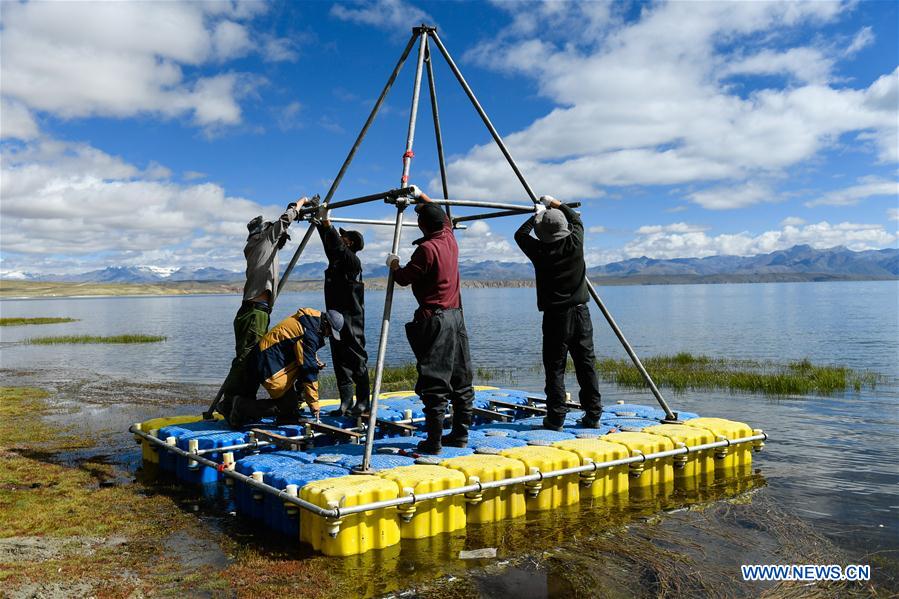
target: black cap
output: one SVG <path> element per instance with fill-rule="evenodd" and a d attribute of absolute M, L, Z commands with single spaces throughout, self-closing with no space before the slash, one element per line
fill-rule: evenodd
<path fill-rule="evenodd" d="M 248 238 L 259 233 L 263 230 L 263 215 L 258 215 L 247 223 L 247 228 L 249 233 Z"/>
<path fill-rule="evenodd" d="M 417 205 L 416 209 L 418 216 L 418 224 L 421 229 L 429 233 L 437 231 L 443 228 L 446 222 L 446 215 L 443 209 L 439 205 L 429 202 Z"/>
<path fill-rule="evenodd" d="M 352 252 L 356 252 L 361 251 L 364 247 L 364 239 L 361 233 L 357 231 L 353 230 L 347 230 L 339 227 L 339 234 L 346 237 L 350 239 L 353 244 Z"/>

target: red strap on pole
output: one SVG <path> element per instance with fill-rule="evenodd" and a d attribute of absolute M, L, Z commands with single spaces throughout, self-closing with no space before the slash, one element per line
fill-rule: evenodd
<path fill-rule="evenodd" d="M 408 150 L 403 154 L 403 158 L 404 160 L 407 158 L 412 158 L 414 157 L 414 153 L 412 149 Z"/>

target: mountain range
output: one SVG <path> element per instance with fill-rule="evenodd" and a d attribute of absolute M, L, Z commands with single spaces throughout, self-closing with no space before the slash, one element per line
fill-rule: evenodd
<path fill-rule="evenodd" d="M 827 249 L 815 249 L 808 245 L 798 245 L 788 249 L 748 257 L 727 255 L 698 258 L 655 259 L 644 256 L 588 268 L 590 278 L 642 278 L 665 277 L 678 279 L 722 276 L 823 275 L 832 278 L 899 278 L 899 249 L 893 248 L 879 250 L 853 251 L 841 246 Z M 124 283 L 197 282 L 234 282 L 243 280 L 243 273 L 211 267 L 195 269 L 177 269 L 148 266 L 111 266 L 106 268 L 72 275 L 43 275 L 24 273 L 5 273 L 5 279 L 57 282 Z M 460 274 L 464 280 L 520 281 L 534 278 L 530 263 L 493 261 L 469 262 L 460 263 Z M 320 280 L 326 266 L 324 262 L 299 263 L 291 276 L 293 281 Z M 387 277 L 386 266 L 380 265 L 364 272 L 367 278 Z"/>

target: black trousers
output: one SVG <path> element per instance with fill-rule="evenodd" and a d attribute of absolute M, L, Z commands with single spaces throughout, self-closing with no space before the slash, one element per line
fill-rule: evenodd
<path fill-rule="evenodd" d="M 417 361 L 418 377 L 415 390 L 423 401 L 426 420 L 426 429 L 437 434 L 441 432 L 448 402 L 452 403 L 455 418 L 470 422 L 474 394 L 472 386 L 472 370 L 468 337 L 461 309 L 437 310 L 431 317 L 405 324 L 407 337 Z"/>
<path fill-rule="evenodd" d="M 365 347 L 364 329 L 361 324 L 346 316 L 347 320 L 341 342 L 330 338 L 331 354 L 340 397 L 343 401 L 345 394 L 352 396 L 352 390 L 355 385 L 356 403 L 368 402 L 370 398 L 370 382 L 367 361 L 368 357 Z"/>
<path fill-rule="evenodd" d="M 579 402 L 588 419 L 599 420 L 602 410 L 601 399 L 595 367 L 595 359 L 593 339 L 593 330 L 589 310 L 586 304 L 581 304 L 562 311 L 544 312 L 542 325 L 543 337 L 542 355 L 545 374 L 545 385 L 547 417 L 550 422 L 556 425 L 561 425 L 569 408 L 564 406 L 566 393 L 564 378 L 568 354 L 571 354 L 579 387 Z"/>

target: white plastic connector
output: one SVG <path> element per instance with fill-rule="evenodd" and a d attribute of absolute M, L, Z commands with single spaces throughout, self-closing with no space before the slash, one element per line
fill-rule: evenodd
<path fill-rule="evenodd" d="M 631 477 L 635 478 L 639 478 L 645 470 L 645 459 L 643 460 L 629 464 L 629 473 Z M 639 450 L 631 450 L 631 456 L 633 457 L 644 456 L 643 452 Z"/>
<path fill-rule="evenodd" d="M 285 501 L 284 505 L 288 518 L 296 518 L 298 515 L 298 509 L 296 505 L 290 502 Z M 298 485 L 287 485 L 285 489 L 285 493 L 289 496 L 294 498 L 298 497 Z"/>
<path fill-rule="evenodd" d="M 235 468 L 235 463 L 234 456 L 233 452 L 225 452 L 222 456 L 222 469 L 224 470 L 233 471 Z M 227 486 L 233 486 L 233 479 L 230 477 L 224 477 L 224 484 Z"/>
<path fill-rule="evenodd" d="M 753 449 L 756 452 L 760 452 L 764 448 L 765 444 L 763 440 L 759 440 L 752 443 Z M 763 429 L 753 429 L 753 435 L 759 435 L 763 434 Z"/>
<path fill-rule="evenodd" d="M 264 482 L 264 473 L 260 471 L 254 471 L 251 476 L 254 480 L 261 483 Z M 263 500 L 263 495 L 262 491 L 254 487 L 252 496 L 254 500 L 259 501 Z"/>
<path fill-rule="evenodd" d="M 336 518 L 327 518 L 326 521 L 328 535 L 332 538 L 336 538 L 339 534 L 341 525 L 343 521 L 343 518 L 340 517 Z M 328 509 L 336 509 L 340 507 L 340 503 L 336 501 L 329 501 L 327 505 Z"/>
<path fill-rule="evenodd" d="M 480 503 L 483 499 L 483 493 L 482 489 L 477 491 L 472 491 L 465 493 L 465 498 L 467 502 L 471 505 L 476 505 Z M 480 483 L 479 477 L 475 476 L 470 476 L 468 479 L 468 485 L 479 485 Z"/>
<path fill-rule="evenodd" d="M 684 453 L 673 456 L 673 463 L 675 468 L 682 469 L 686 466 L 688 459 L 688 453 Z M 683 442 L 676 442 L 675 445 L 677 449 L 687 448 Z"/>
<path fill-rule="evenodd" d="M 529 481 L 524 484 L 528 495 L 532 498 L 536 498 L 542 489 L 542 474 L 539 479 L 534 481 Z M 534 475 L 539 475 L 540 471 L 538 467 L 532 465 L 529 470 L 529 474 Z"/>
<path fill-rule="evenodd" d="M 593 470 L 583 471 L 580 474 L 580 484 L 585 487 L 591 487 L 596 478 L 596 471 L 594 468 Z M 594 460 L 588 457 L 582 459 L 583 465 L 593 464 Z"/>
<path fill-rule="evenodd" d="M 729 453 L 729 446 L 725 445 L 715 449 L 715 459 L 723 459 L 727 457 Z M 725 437 L 720 435 L 716 437 L 716 441 L 720 442 L 729 440 Z"/>
<path fill-rule="evenodd" d="M 188 452 L 195 454 L 199 450 L 198 443 L 198 439 L 188 439 Z M 195 460 L 188 460 L 187 468 L 193 470 L 197 469 L 199 465 Z"/>
<path fill-rule="evenodd" d="M 398 514 L 403 521 L 407 523 L 411 521 L 417 509 L 413 500 L 413 503 L 398 505 L 397 510 Z M 414 499 L 414 489 L 409 487 L 403 487 L 403 493 L 407 496 L 412 496 Z"/>

